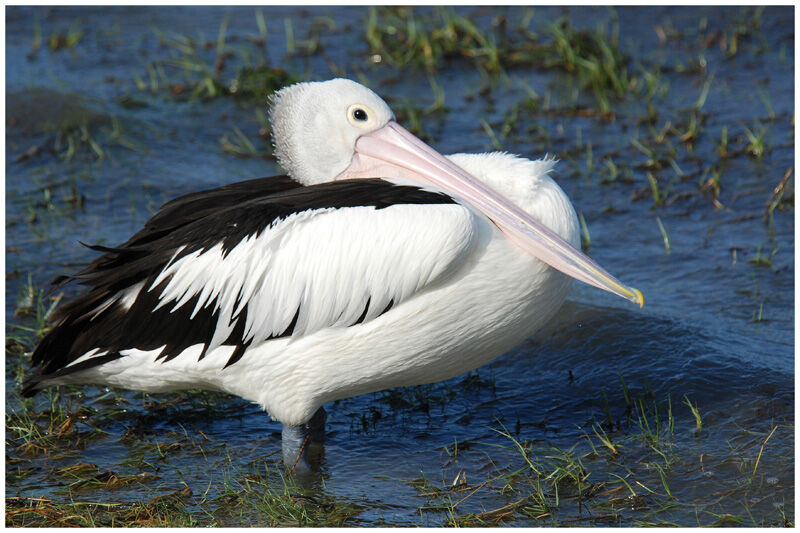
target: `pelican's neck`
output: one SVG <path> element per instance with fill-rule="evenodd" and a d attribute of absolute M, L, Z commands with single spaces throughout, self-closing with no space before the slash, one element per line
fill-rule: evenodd
<path fill-rule="evenodd" d="M 580 245 L 579 226 L 575 210 L 564 192 L 549 175 L 556 163 L 555 159 L 542 159 L 533 161 L 510 154 L 498 152 L 478 154 L 453 154 L 446 157 L 527 212 L 578 249 Z"/>

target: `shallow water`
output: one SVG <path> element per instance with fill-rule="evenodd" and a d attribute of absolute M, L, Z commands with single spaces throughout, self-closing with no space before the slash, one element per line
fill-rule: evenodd
<path fill-rule="evenodd" d="M 420 118 L 426 137 L 443 153 L 494 149 L 481 120 L 492 126 L 505 150 L 533 157 L 554 153 L 560 160 L 555 177 L 588 223 L 591 255 L 619 278 L 643 291 L 647 300 L 644 310 L 579 284 L 547 330 L 479 371 L 442 383 L 363 396 L 330 404 L 321 495 L 357 506 L 351 524 L 440 525 L 450 517 L 498 509 L 525 495 L 517 477 L 506 492 L 493 481 L 448 512 L 428 488 L 449 486 L 461 474 L 470 488 L 525 465 L 505 431 L 530 445 L 541 462 L 555 446 L 582 454 L 590 482 L 610 491 L 627 479 L 646 507 L 612 505 L 615 524 L 675 522 L 684 525 L 727 523 L 779 524 L 794 520 L 794 179 L 790 177 L 782 203 L 765 222 L 762 217 L 773 190 L 793 164 L 794 24 L 792 8 L 767 9 L 758 14 L 738 8 L 630 8 L 615 11 L 577 7 L 502 10 L 510 29 L 531 12 L 530 28 L 540 34 L 559 17 L 567 17 L 575 27 L 592 29 L 617 17 L 629 74 L 661 67 L 652 99 L 636 91 L 611 101 L 612 119 L 578 111 L 597 108 L 591 89 L 579 91 L 574 74 L 516 66 L 492 83 L 465 58 L 447 58 L 434 75 L 445 96 L 445 110 Z M 164 200 L 196 190 L 280 172 L 272 158 L 238 158 L 222 149 L 220 139 L 240 128 L 260 152 L 269 152 L 254 111 L 260 104 L 223 97 L 207 101 L 149 89 L 151 62 L 179 56 L 172 36 L 186 35 L 212 44 L 199 52 L 213 59 L 221 21 L 227 20 L 227 44 L 233 51 L 250 50 L 259 30 L 253 8 L 8 8 L 6 32 L 6 316 L 9 323 L 30 325 L 33 319 L 14 316 L 28 278 L 42 288 L 56 275 L 76 269 L 94 256 L 77 241 L 111 245 L 126 240 Z M 218 395 L 153 396 L 88 387 L 65 391 L 61 401 L 74 410 L 84 404 L 97 411 L 85 423 L 106 432 L 68 450 L 23 454 L 19 436 L 7 430 L 7 470 L 22 472 L 6 479 L 7 496 L 114 502 L 145 501 L 188 485 L 194 492 L 186 508 L 202 519 L 226 484 L 267 467 L 274 479 L 280 427 L 251 404 Z M 264 57 L 299 79 L 326 79 L 340 72 L 366 81 L 397 108 L 430 106 L 435 94 L 423 69 L 374 64 L 362 28 L 369 14 L 365 8 L 264 8 L 267 35 Z M 501 522 L 518 524 L 599 523 L 586 517 L 608 514 L 609 496 L 576 501 L 565 496 L 544 518 L 509 514 Z M 153 472 L 157 476 L 116 488 L 77 489 L 53 471 L 80 462 L 125 475 Z M 104 152 L 101 162 L 85 143 L 69 161 L 54 140 L 61 124 L 84 120 Z M 634 437 L 641 429 L 636 407 L 657 406 L 662 420 L 671 404 L 675 430 L 656 447 Z M 300 48 L 317 16 L 334 22 L 319 32 L 325 53 L 287 56 L 287 20 Z M 6 412 L 44 409 L 46 397 L 24 407 L 17 396 L 18 357 L 6 351 Z M 541 96 L 539 110 L 522 109 L 519 123 L 502 136 L 505 118 L 528 94 L 525 84 Z M 610 436 L 624 443 L 623 459 L 608 458 L 592 428 L 605 420 Z M 700 108 L 701 126 L 694 143 L 679 140 L 707 82 L 709 90 Z M 76 46 L 52 51 L 47 44 L 50 34 L 67 35 L 71 27 L 83 33 Z M 495 9 L 460 9 L 487 30 L 498 23 Z M 216 516 L 220 524 L 266 523 L 256 508 L 234 516 Z M 719 170 L 719 206 L 700 187 Z M 761 158 L 750 155 L 750 137 L 762 133 L 767 152 Z M 666 205 L 656 205 L 647 172 L 654 174 Z M 698 407 L 704 421 L 699 431 L 684 398 Z M 723 127 L 727 130 L 729 158 L 719 157 Z M 670 456 L 663 478 L 654 448 Z M 650 146 L 668 163 L 648 165 Z M 176 68 L 168 73 L 173 88 L 184 78 Z M 153 443 L 179 443 L 163 454 Z M 37 25 L 44 40 L 34 53 Z M 469 493 L 451 492 L 450 505 Z M 657 218 L 669 237 L 667 251 Z M 657 116 L 647 121 L 649 102 Z"/>

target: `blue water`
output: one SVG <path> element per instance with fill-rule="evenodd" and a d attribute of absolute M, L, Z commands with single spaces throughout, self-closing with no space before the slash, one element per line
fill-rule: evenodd
<path fill-rule="evenodd" d="M 742 8 L 630 8 L 536 8 L 529 27 L 539 32 L 562 15 L 580 29 L 617 19 L 630 74 L 661 64 L 663 92 L 613 101 L 614 121 L 572 113 L 524 111 L 518 130 L 500 140 L 505 150 L 531 157 L 554 154 L 561 159 L 555 176 L 585 219 L 591 236 L 590 254 L 608 270 L 646 294 L 644 310 L 584 285 L 576 285 L 563 309 L 545 331 L 475 374 L 432 386 L 352 398 L 327 406 L 329 434 L 323 467 L 327 492 L 363 506 L 358 523 L 438 525 L 447 516 L 416 511 L 423 503 L 407 480 L 423 476 L 442 486 L 464 470 L 470 483 L 485 481 L 488 456 L 498 464 L 517 461 L 496 429 L 507 427 L 520 439 L 564 448 L 577 444 L 603 414 L 605 394 L 615 417 L 624 417 L 623 380 L 634 394 L 673 404 L 677 426 L 673 445 L 682 459 L 669 476 L 674 497 L 717 512 L 744 513 L 744 502 L 757 513 L 772 517 L 778 503 L 794 516 L 794 210 L 788 202 L 765 223 L 761 218 L 772 191 L 794 162 L 794 13 L 790 7 L 763 10 L 758 27 L 739 40 L 737 54 L 728 56 L 719 39 L 755 16 Z M 220 138 L 240 128 L 261 151 L 269 148 L 257 135 L 256 104 L 220 99 L 192 102 L 137 88 L 136 77 L 149 85 L 148 63 L 176 54 L 157 33 L 216 42 L 222 19 L 227 21 L 228 47 L 242 49 L 259 31 L 252 8 L 10 8 L 6 9 L 6 321 L 27 323 L 13 316 L 28 276 L 38 286 L 91 260 L 93 254 L 77 242 L 117 244 L 139 228 L 160 204 L 175 196 L 237 180 L 280 173 L 272 158 L 238 158 L 221 150 Z M 57 463 L 93 462 L 103 470 L 135 473 L 125 460 L 132 452 L 123 436 L 132 424 L 152 441 L 185 429 L 191 441 L 210 438 L 207 455 L 179 451 L 162 461 L 159 481 L 90 496 L 111 501 L 146 499 L 188 484 L 198 492 L 223 482 L 231 460 L 240 467 L 279 450 L 279 425 L 252 406 L 231 398 L 194 417 L 191 406 L 137 422 L 147 412 L 141 394 L 118 391 L 127 412 L 105 429 L 109 434 Z M 348 76 L 365 82 L 396 105 L 434 103 L 434 93 L 424 71 L 374 64 L 362 30 L 367 8 L 263 8 L 267 29 L 265 59 L 304 80 L 335 77 L 329 61 Z M 590 90 L 577 92 L 569 73 L 522 68 L 510 69 L 487 96 L 478 92 L 486 77 L 464 60 L 453 59 L 435 74 L 445 96 L 445 111 L 420 119 L 433 145 L 444 153 L 493 150 L 481 118 L 499 132 L 507 112 L 533 89 L 555 108 L 594 104 Z M 107 139 L 100 163 L 87 149 L 68 162 L 45 149 L 30 158 L 19 157 L 33 146 L 46 146 L 54 137 L 43 124 L 60 121 L 77 104 L 79 116 L 94 115 L 99 131 L 111 131 L 115 119 L 133 150 Z M 671 133 L 657 149 L 675 160 L 655 170 L 645 167 L 648 156 L 634 146 L 673 126 L 679 129 L 709 82 L 698 140 L 690 147 Z M 782 425 L 765 446 L 759 468 L 771 481 L 754 496 L 741 487 L 741 471 L 729 465 L 740 442 L 741 455 L 751 461 L 772 427 Z M 49 476 L 41 458 L 30 460 L 35 473 L 7 486 L 7 495 L 63 495 L 63 482 Z M 304 39 L 317 16 L 331 18 L 335 27 L 320 31 L 325 56 L 287 56 L 287 19 L 297 39 Z M 74 49 L 48 50 L 46 37 L 75 27 L 84 34 Z M 720 207 L 698 190 L 712 167 L 719 169 Z M 766 155 L 760 159 L 746 155 L 747 132 L 765 132 Z M 497 491 L 474 498 L 472 512 L 508 504 Z M 692 450 L 718 461 L 711 476 L 696 476 Z M 11 357 L 7 358 L 7 411 L 19 409 Z M 497 9 L 464 8 L 483 29 L 496 22 Z M 667 516 L 686 526 L 698 523 L 696 510 L 682 505 Z M 704 414 L 704 432 L 697 436 L 684 396 Z M 647 172 L 655 174 L 668 205 L 655 206 Z M 725 126 L 733 156 L 722 160 L 716 148 Z M 523 7 L 500 10 L 512 27 L 528 13 Z M 706 496 L 721 486 L 737 494 L 712 505 Z M 453 461 L 444 450 L 455 442 L 472 443 Z M 83 209 L 65 201 L 72 187 L 86 199 Z M 608 183 L 608 159 L 622 170 L 618 180 Z M 105 391 L 86 387 L 84 401 L 90 405 Z M 641 120 L 650 102 L 659 114 L 653 123 Z M 37 53 L 31 49 L 38 25 L 45 40 Z M 123 96 L 133 97 L 142 106 L 122 106 Z M 666 229 L 670 246 L 667 252 L 657 218 Z M 706 36 L 717 36 L 708 47 L 699 45 Z M 789 179 L 786 195 L 794 194 L 794 178 Z M 770 261 L 756 264 L 757 250 Z M 658 28 L 672 40 L 661 44 Z"/>

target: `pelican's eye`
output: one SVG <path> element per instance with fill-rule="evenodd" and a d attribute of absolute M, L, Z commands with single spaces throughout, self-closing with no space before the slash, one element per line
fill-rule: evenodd
<path fill-rule="evenodd" d="M 366 128 L 370 128 L 373 124 L 375 115 L 368 106 L 361 104 L 354 104 L 349 107 L 347 111 L 347 117 L 349 122 L 353 125 L 361 129 Z"/>

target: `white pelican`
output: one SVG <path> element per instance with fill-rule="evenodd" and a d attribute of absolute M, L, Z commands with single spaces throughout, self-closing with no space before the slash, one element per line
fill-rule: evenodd
<path fill-rule="evenodd" d="M 152 392 L 197 388 L 227 392 L 255 402 L 284 425 L 284 462 L 296 462 L 311 430 L 324 426 L 324 403 L 391 387 L 429 383 L 451 378 L 487 363 L 529 337 L 558 310 L 570 286 L 572 277 L 641 304 L 641 292 L 622 284 L 579 251 L 579 226 L 571 203 L 549 174 L 555 163 L 552 159 L 532 161 L 504 153 L 441 155 L 397 124 L 389 106 L 372 91 L 353 81 L 340 79 L 292 85 L 274 94 L 271 111 L 276 156 L 289 176 L 246 181 L 183 196 L 166 204 L 141 230 L 118 248 L 92 247 L 104 254 L 78 274 L 56 280 L 59 284 L 74 278 L 89 290 L 57 310 L 53 327 L 33 352 L 35 371 L 25 384 L 24 395 L 57 384 L 96 383 Z"/>

